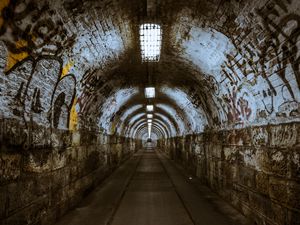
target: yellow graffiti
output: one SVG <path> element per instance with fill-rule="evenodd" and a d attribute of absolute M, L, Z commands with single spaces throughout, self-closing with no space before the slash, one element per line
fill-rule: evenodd
<path fill-rule="evenodd" d="M 75 97 L 71 110 L 70 117 L 69 126 L 69 130 L 73 131 L 77 129 L 78 117 L 78 113 L 77 115 L 76 108 L 77 98 Z"/>
<path fill-rule="evenodd" d="M 8 7 L 8 5 L 10 1 L 11 0 L 1 0 L 0 3 L 0 11 L 2 11 L 7 5 Z M 2 27 L 4 21 L 2 17 L 0 17 L 0 27 Z"/>
<path fill-rule="evenodd" d="M 111 128 L 110 132 L 111 130 L 111 133 L 115 133 L 116 129 L 116 123 L 115 120 L 112 124 Z"/>
<path fill-rule="evenodd" d="M 28 53 L 26 52 L 19 53 L 17 54 L 9 52 L 8 55 L 7 64 L 5 70 L 6 71 L 10 70 L 17 62 L 21 61 L 25 58 L 28 57 Z M 27 41 L 21 40 L 20 40 L 16 42 L 16 48 L 20 48 L 28 46 L 27 45 Z"/>
<path fill-rule="evenodd" d="M 74 62 L 73 61 L 69 61 L 68 63 L 63 66 L 61 77 L 62 78 L 69 73 L 70 70 L 74 64 Z"/>
<path fill-rule="evenodd" d="M 8 52 L 8 56 L 7 63 L 5 70 L 6 71 L 7 71 L 13 67 L 16 63 L 22 60 L 27 57 L 28 57 L 28 53 L 24 52 L 16 54 L 11 52 Z M 15 45 L 17 49 L 20 48 L 25 47 L 28 45 L 27 41 L 21 40 L 20 40 L 16 42 Z M 0 0 L 0 12 L 2 12 L 4 8 L 8 6 L 10 2 L 10 0 Z M 0 28 L 2 27 L 4 23 L 4 19 L 1 13 L 0 18 Z"/>
<path fill-rule="evenodd" d="M 78 115 L 76 111 L 76 107 L 77 99 L 75 96 L 75 99 L 74 99 L 70 114 L 69 125 L 69 130 L 72 131 L 76 130 L 77 128 L 78 119 Z M 61 78 L 62 78 L 67 75 L 72 67 L 73 65 L 74 67 L 74 62 L 72 61 L 70 61 L 64 65 L 62 71 Z"/>

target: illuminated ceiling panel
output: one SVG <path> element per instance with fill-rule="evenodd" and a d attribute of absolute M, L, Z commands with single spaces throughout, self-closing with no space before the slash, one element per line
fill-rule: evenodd
<path fill-rule="evenodd" d="M 153 118 L 153 114 L 147 114 L 147 117 L 148 119 L 152 119 Z"/>
<path fill-rule="evenodd" d="M 155 88 L 153 87 L 146 87 L 145 90 L 145 97 L 148 98 L 155 98 Z"/>
<path fill-rule="evenodd" d="M 154 106 L 152 105 L 148 105 L 147 104 L 146 109 L 148 112 L 152 112 L 154 110 Z"/>
<path fill-rule="evenodd" d="M 145 62 L 158 62 L 160 58 L 161 42 L 161 29 L 159 25 L 155 24 L 144 24 L 140 26 L 140 39 L 141 47 L 142 61 Z"/>

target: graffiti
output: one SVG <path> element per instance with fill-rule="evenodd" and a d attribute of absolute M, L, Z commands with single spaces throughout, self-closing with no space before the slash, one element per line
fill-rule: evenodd
<path fill-rule="evenodd" d="M 84 90 L 82 94 L 78 97 L 77 101 L 78 107 L 78 113 L 81 114 L 86 113 L 90 111 L 92 111 L 92 109 L 99 109 L 97 110 L 98 112 L 101 105 L 101 104 L 105 99 L 109 98 L 109 96 L 113 94 L 113 88 L 109 85 L 105 85 L 105 83 L 101 81 L 100 84 L 103 84 L 103 86 L 96 84 L 94 88 L 98 87 L 97 94 L 95 94 L 97 90 L 88 90 L 89 88 L 89 84 L 84 85 Z"/>
<path fill-rule="evenodd" d="M 215 101 L 214 96 L 210 96 L 206 95 L 210 92 L 207 91 L 206 93 L 203 92 L 199 93 L 195 87 L 191 86 L 189 86 L 187 90 L 187 95 L 189 96 L 190 100 L 194 107 L 198 108 L 202 108 L 205 113 L 206 111 L 206 118 L 211 121 L 214 121 L 214 123 L 219 125 L 219 120 L 217 120 L 213 119 L 218 117 L 215 114 L 216 112 L 219 113 L 218 110 L 214 110 L 211 106 L 215 104 L 210 104 L 210 101 Z M 214 84 L 213 78 L 209 78 L 209 81 L 210 79 L 212 83 L 207 85 L 209 86 L 213 85 L 215 87 L 211 87 L 217 92 L 219 91 L 219 87 L 215 85 Z"/>
<path fill-rule="evenodd" d="M 224 95 L 223 98 L 227 103 L 228 107 L 227 115 L 228 119 L 229 122 L 242 123 L 245 121 L 249 120 L 252 113 L 252 110 L 249 105 L 249 101 L 246 98 L 250 95 L 245 92 L 239 97 L 238 95 L 239 93 L 236 87 L 233 87 L 233 89 L 231 93 L 228 89 L 228 94 Z"/>
<path fill-rule="evenodd" d="M 300 115 L 300 103 L 299 103 L 295 101 L 288 101 L 286 102 L 285 102 L 278 107 L 278 111 L 277 116 L 288 117 L 295 117 Z"/>
<path fill-rule="evenodd" d="M 266 110 L 270 115 L 274 110 L 274 102 L 273 96 L 277 96 L 279 90 L 276 90 L 275 85 L 271 83 L 278 79 L 282 81 L 282 86 L 281 90 L 283 103 L 278 107 L 276 115 L 280 117 L 293 116 L 299 114 L 295 95 L 299 90 L 293 89 L 292 84 L 291 73 L 288 66 L 290 66 L 299 89 L 300 85 L 299 66 L 300 57 L 297 58 L 298 50 L 297 44 L 296 44 L 299 37 L 299 28 L 300 16 L 293 14 L 286 15 L 288 11 L 286 3 L 292 3 L 289 1 L 275 1 L 263 9 L 257 10 L 257 14 L 262 18 L 263 24 L 269 35 L 265 42 L 265 46 L 262 48 L 261 55 L 261 74 L 266 81 L 269 87 L 268 94 L 272 98 L 268 106 L 263 99 L 263 103 Z M 290 110 L 284 109 L 284 106 L 293 106 Z M 274 18 L 269 18 L 275 16 L 279 21 L 275 22 Z M 285 15 L 280 18 L 278 17 L 281 15 Z"/>
<path fill-rule="evenodd" d="M 251 141 L 253 145 L 253 146 L 258 147 L 258 146 L 267 145 L 267 144 L 269 140 L 269 135 L 267 129 L 263 127 L 258 127 L 260 128 L 254 128 L 251 133 Z"/>
<path fill-rule="evenodd" d="M 70 74 L 66 75 L 61 78 L 62 70 L 63 66 L 62 62 L 59 58 L 51 56 L 45 56 L 35 59 L 32 57 L 28 57 L 14 65 L 9 71 L 3 73 L 4 64 L 5 60 L 0 61 L 1 65 L 0 77 L 3 81 L 0 87 L 1 91 L 0 102 L 2 117 L 23 119 L 26 125 L 31 122 L 48 127 L 59 128 L 64 129 L 68 128 L 69 122 L 69 114 L 74 100 L 76 81 L 74 75 Z M 3 43 L 0 42 L 0 52 L 4 53 L 7 52 Z"/>
<path fill-rule="evenodd" d="M 23 59 L 29 55 L 35 57 L 36 57 L 42 54 L 59 56 L 57 55 L 61 54 L 63 49 L 70 47 L 74 44 L 75 36 L 69 37 L 67 35 L 67 31 L 64 27 L 63 22 L 59 19 L 54 19 L 56 12 L 50 9 L 48 3 L 40 5 L 31 1 L 23 1 L 16 0 L 8 2 L 7 6 L 3 7 L 1 12 L 2 18 L 2 23 L 0 27 L 0 35 L 12 55 L 12 58 L 19 58 Z M 15 60 L 8 64 L 8 70 L 15 64 Z"/>
<path fill-rule="evenodd" d="M 208 79 L 209 89 L 214 91 L 215 95 L 219 95 L 220 93 L 220 88 L 218 83 L 214 77 L 215 76 L 209 76 Z"/>
<path fill-rule="evenodd" d="M 296 58 L 298 53 L 297 40 L 300 34 L 299 30 L 300 22 L 300 15 L 290 14 L 285 16 L 280 20 L 278 24 L 275 24 L 268 16 L 273 12 L 278 12 L 273 8 L 272 10 L 270 9 L 258 11 L 258 13 L 263 19 L 265 28 L 272 34 L 272 40 L 271 40 L 274 44 L 273 46 L 277 52 L 276 51 L 277 57 L 277 66 L 278 66 L 277 70 L 279 75 L 284 82 L 288 87 L 292 96 L 293 94 L 292 90 L 287 80 L 285 67 L 289 64 L 291 65 L 297 81 L 299 88 L 300 86 L 300 80 L 299 67 L 300 57 Z M 293 23 L 297 23 L 292 29 L 288 26 Z M 285 32 L 285 30 L 289 30 L 289 33 Z"/>
<path fill-rule="evenodd" d="M 264 106 L 264 113 L 265 115 L 269 115 L 273 113 L 274 111 L 274 91 L 273 93 L 271 89 L 266 90 L 268 91 L 264 90 L 262 91 L 263 93 L 263 98 L 262 102 Z M 262 109 L 261 113 L 263 111 Z"/>
<path fill-rule="evenodd" d="M 222 70 L 222 75 L 224 79 L 228 79 L 231 85 L 236 85 L 240 82 L 242 82 L 246 77 L 250 84 L 254 85 L 256 83 L 255 78 L 252 82 L 251 80 L 258 76 L 259 71 L 259 67 L 258 65 L 259 61 L 259 57 L 254 45 L 252 43 L 242 44 L 240 40 L 242 36 L 243 38 L 242 31 L 238 31 L 241 32 L 237 37 L 238 38 L 231 37 L 231 41 L 235 48 L 236 52 L 233 54 L 227 54 L 226 57 L 227 59 L 223 65 L 221 66 Z"/>
<path fill-rule="evenodd" d="M 297 142 L 298 135 L 299 135 L 297 131 L 297 126 L 294 124 L 290 126 L 282 125 L 274 127 L 271 128 L 269 136 L 270 138 L 270 146 L 274 147 L 278 146 L 279 147 L 290 147 L 294 146 Z"/>
<path fill-rule="evenodd" d="M 268 15 L 272 14 L 271 10 L 268 6 L 266 10 L 257 10 L 258 15 L 262 17 L 264 21 L 265 30 L 270 33 L 266 35 L 265 39 L 261 44 L 255 42 L 256 46 L 251 42 L 246 42 L 248 34 L 249 36 L 251 32 L 247 29 L 244 30 L 239 28 L 231 38 L 231 40 L 236 49 L 236 53 L 232 55 L 227 54 L 227 60 L 222 67 L 223 76 L 227 77 L 231 83 L 233 85 L 241 82 L 244 77 L 247 77 L 247 81 L 254 85 L 257 83 L 256 78 L 261 75 L 267 82 L 272 92 L 276 95 L 276 91 L 269 78 L 271 76 L 275 73 L 277 73 L 285 84 L 289 86 L 289 90 L 293 96 L 293 94 L 286 76 L 285 69 L 288 63 L 293 64 L 292 59 L 294 62 L 292 55 L 297 53 L 298 49 L 294 47 L 298 37 L 298 26 L 299 20 L 298 15 L 289 15 L 285 17 L 276 25 L 268 16 Z M 287 35 L 283 30 L 291 30 L 288 27 L 293 20 L 298 25 Z M 270 24 L 277 29 L 273 30 L 270 28 Z M 294 71 L 298 80 L 298 71 Z M 278 16 L 281 14 L 277 13 L 275 14 Z M 252 39 L 256 41 L 256 38 Z M 246 43 L 242 43 L 244 40 Z M 282 39 L 283 36 L 285 40 Z"/>
<path fill-rule="evenodd" d="M 257 147 L 260 146 L 264 146 L 268 145 L 272 147 L 281 147 L 294 146 L 297 142 L 298 134 L 296 125 L 278 125 L 280 126 L 260 127 L 253 128 L 252 132 L 252 137 L 251 139 L 253 146 Z"/>
<path fill-rule="evenodd" d="M 292 0 L 273 0 L 260 9 L 256 9 L 256 13 L 262 22 L 257 24 L 253 29 L 237 26 L 240 24 L 235 24 L 238 28 L 231 32 L 229 36 L 234 47 L 234 51 L 226 56 L 226 60 L 221 66 L 221 82 L 227 87 L 228 93 L 220 93 L 227 108 L 228 119 L 231 121 L 241 121 L 243 117 L 246 121 L 254 113 L 253 107 L 258 106 L 257 117 L 266 118 L 271 115 L 279 117 L 294 117 L 299 115 L 299 108 L 298 104 L 299 98 L 300 76 L 299 65 L 300 59 L 298 42 L 300 38 L 300 16 L 291 12 Z M 239 92 L 243 91 L 245 85 L 251 90 L 256 91 L 255 95 L 261 96 L 261 103 L 254 101 L 249 105 L 250 101 L 242 98 L 238 99 L 235 93 L 237 87 L 241 87 Z M 249 94 L 249 90 L 244 92 Z"/>
<path fill-rule="evenodd" d="M 257 14 L 262 17 L 263 24 L 265 28 L 269 32 L 270 36 L 269 40 L 266 42 L 274 51 L 276 56 L 275 60 L 276 69 L 278 74 L 287 86 L 293 98 L 294 98 L 294 94 L 290 85 L 287 78 L 286 69 L 287 65 L 290 64 L 294 73 L 295 77 L 297 81 L 298 87 L 300 87 L 300 73 L 299 68 L 300 56 L 297 57 L 298 49 L 297 45 L 297 41 L 300 35 L 299 29 L 300 27 L 300 16 L 292 13 L 287 15 L 288 12 L 286 3 L 292 3 L 289 0 L 285 1 L 278 1 L 274 1 L 266 7 L 262 9 L 257 10 Z M 262 57 L 263 60 L 262 63 L 266 62 L 266 57 Z M 263 55 L 269 52 L 265 49 Z M 275 22 L 274 17 L 280 21 Z M 280 18 L 281 15 L 285 15 L 284 16 Z"/>

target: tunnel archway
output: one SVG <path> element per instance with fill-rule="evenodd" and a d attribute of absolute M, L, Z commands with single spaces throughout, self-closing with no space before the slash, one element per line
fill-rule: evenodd
<path fill-rule="evenodd" d="M 41 224 L 45 213 L 50 222 L 63 215 L 69 208 L 73 208 L 86 193 L 97 185 L 110 172 L 143 147 L 143 142 L 151 138 L 157 142 L 156 148 L 185 167 L 246 216 L 251 218 L 258 224 L 295 224 L 299 217 L 299 205 L 296 200 L 299 192 L 300 95 L 299 46 L 300 3 L 296 0 L 229 1 L 225 0 L 131 0 L 96 1 L 88 0 L 1 0 L 0 8 L 0 200 L 6 204 L 0 210 L 0 220 L 9 225 L 20 220 L 27 224 Z M 148 87 L 155 88 L 155 97 L 147 98 L 144 90 Z M 24 187 L 29 192 L 22 192 L 16 187 Z M 13 201 L 17 195 L 22 201 Z M 156 32 L 151 37 L 151 27 Z M 150 113 L 147 106 L 154 106 Z M 32 215 L 25 210 L 32 208 Z"/>

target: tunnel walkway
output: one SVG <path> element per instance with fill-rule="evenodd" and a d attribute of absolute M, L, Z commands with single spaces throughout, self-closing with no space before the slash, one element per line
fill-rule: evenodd
<path fill-rule="evenodd" d="M 159 152 L 147 149 L 140 151 L 118 169 L 100 186 L 92 193 L 74 210 L 65 215 L 56 225 L 104 225 L 108 224 L 113 225 L 190 225 L 194 224 L 209 225 L 214 225 L 247 224 L 246 220 L 233 209 L 221 200 L 206 187 L 196 187 L 190 179 L 177 167 L 168 159 Z"/>

